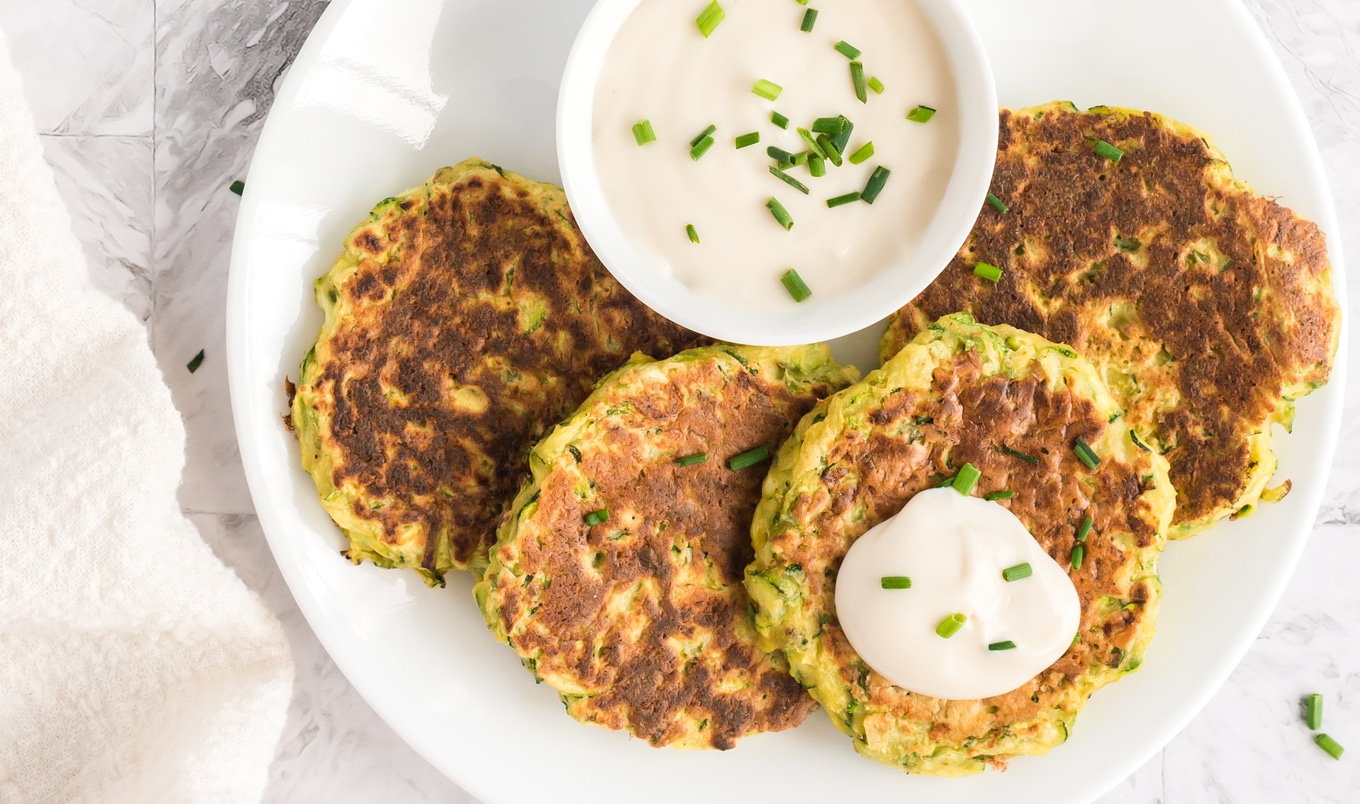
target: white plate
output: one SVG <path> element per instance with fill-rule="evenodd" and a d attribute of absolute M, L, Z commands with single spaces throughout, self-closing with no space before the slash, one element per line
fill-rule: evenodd
<path fill-rule="evenodd" d="M 1281 477 L 1294 480 L 1294 492 L 1282 503 L 1168 549 L 1162 563 L 1165 592 L 1159 631 L 1141 671 L 1096 695 L 1065 744 L 1044 757 L 1016 759 L 1008 772 L 951 780 L 911 777 L 861 758 L 820 712 L 794 732 L 753 737 L 724 753 L 656 750 L 623 734 L 577 724 L 564 714 L 552 690 L 535 684 L 510 650 L 489 636 L 470 597 L 470 578 L 456 573 L 445 590 L 427 590 L 413 574 L 351 566 L 339 556 L 341 541 L 300 467 L 294 438 L 281 427 L 284 377 L 294 375 L 320 324 L 310 286 L 337 255 L 342 237 L 379 200 L 422 181 L 437 168 L 476 154 L 543 180 L 556 180 L 553 121 L 559 73 L 587 0 L 336 0 L 327 10 L 284 83 L 259 143 L 238 222 L 228 300 L 228 352 L 233 409 L 247 477 L 269 544 L 300 607 L 333 658 L 365 698 L 411 745 L 467 790 L 489 802 L 543 797 L 571 801 L 679 801 L 701 796 L 839 800 L 851 791 L 866 800 L 1054 802 L 1091 800 L 1144 763 L 1200 709 L 1240 659 L 1272 610 L 1303 548 L 1322 494 L 1339 424 L 1345 357 L 1340 357 L 1330 385 L 1301 402 L 1295 433 L 1277 439 Z M 1339 291 L 1342 271 L 1335 215 L 1306 119 L 1264 37 L 1237 0 L 975 0 L 968 4 L 996 69 L 1001 104 L 1019 107 L 1058 99 L 1152 109 L 1212 132 L 1241 177 L 1319 223 L 1329 235 Z"/>

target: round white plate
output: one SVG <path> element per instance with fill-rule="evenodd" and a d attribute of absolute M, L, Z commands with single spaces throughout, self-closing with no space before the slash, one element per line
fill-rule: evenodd
<path fill-rule="evenodd" d="M 752 737 L 725 753 L 657 750 L 622 733 L 580 725 L 566 716 L 551 689 L 536 685 L 509 649 L 491 639 L 470 596 L 470 577 L 455 573 L 446 589 L 427 590 L 413 574 L 352 566 L 340 556 L 341 537 L 320 507 L 310 478 L 300 470 L 294 438 L 282 427 L 285 377 L 292 376 L 322 321 L 310 288 L 339 252 L 342 238 L 378 200 L 421 182 L 437 168 L 476 154 L 542 180 L 557 180 L 553 125 L 559 73 L 589 0 L 337 0 L 330 5 L 283 84 L 257 149 L 238 221 L 228 299 L 230 388 L 240 447 L 255 504 L 275 557 L 304 614 L 338 665 L 369 702 L 411 745 L 467 790 L 489 802 L 544 797 L 567 801 L 692 801 L 696 796 L 772 800 L 880 800 L 1050 802 L 1092 800 L 1150 758 L 1202 707 L 1240 659 L 1272 610 L 1303 548 L 1322 495 L 1340 418 L 1345 358 L 1340 356 L 1331 384 L 1301 402 L 1295 433 L 1277 438 L 1281 478 L 1293 479 L 1294 491 L 1281 503 L 1168 549 L 1161 564 L 1165 591 L 1159 631 L 1141 671 L 1095 695 L 1066 744 L 1043 757 L 1014 759 L 1009 771 L 959 779 L 913 778 L 860 757 L 820 712 L 793 732 Z M 1242 178 L 1317 222 L 1331 235 L 1331 257 L 1340 292 L 1342 269 L 1334 210 L 1306 119 L 1265 39 L 1237 0 L 964 0 L 990 52 L 1002 105 L 1017 107 L 1060 99 L 1152 109 L 1211 132 Z M 842 354 L 871 359 L 876 332 L 838 345 Z"/>

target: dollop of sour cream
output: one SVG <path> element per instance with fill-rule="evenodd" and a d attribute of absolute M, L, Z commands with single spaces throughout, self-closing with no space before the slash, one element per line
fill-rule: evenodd
<path fill-rule="evenodd" d="M 979 699 L 1003 694 L 1018 688 L 1055 662 L 1069 648 L 1079 627 L 1081 608 L 1078 594 L 1065 569 L 1044 552 L 1019 519 L 1002 505 L 942 488 L 918 492 L 898 514 L 870 530 L 851 546 L 836 577 L 835 605 L 839 622 L 854 650 L 876 671 L 894 684 L 912 692 L 945 699 Z M 948 639 L 936 633 L 941 621 L 956 613 L 967 617 L 961 628 Z M 1008 583 L 1003 577 L 1003 570 L 1027 563 L 1033 574 Z M 884 588 L 884 577 L 910 577 L 910 588 Z M 988 648 L 1013 643 L 1010 649 Z"/>

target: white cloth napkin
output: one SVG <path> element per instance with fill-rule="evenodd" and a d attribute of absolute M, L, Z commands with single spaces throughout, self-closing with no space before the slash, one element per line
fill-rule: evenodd
<path fill-rule="evenodd" d="M 4 40 L 0 35 L 0 802 L 87 801 L 254 801 L 260 798 L 286 713 L 293 680 L 293 664 L 279 622 L 211 551 L 178 508 L 176 493 L 184 463 L 184 428 L 135 316 L 94 290 L 47 165 Z"/>

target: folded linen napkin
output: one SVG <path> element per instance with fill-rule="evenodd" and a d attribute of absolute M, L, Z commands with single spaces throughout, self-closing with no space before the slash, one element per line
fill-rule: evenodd
<path fill-rule="evenodd" d="M 0 35 L 0 802 L 67 801 L 252 801 L 260 799 L 291 694 L 293 664 L 279 623 L 211 551 L 177 506 L 176 492 L 184 462 L 184 427 L 150 351 L 146 333 L 132 315 L 94 290 L 47 166 L 4 40 Z"/>

